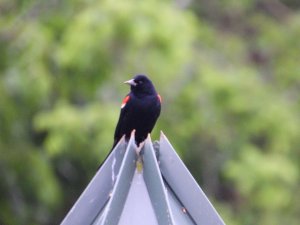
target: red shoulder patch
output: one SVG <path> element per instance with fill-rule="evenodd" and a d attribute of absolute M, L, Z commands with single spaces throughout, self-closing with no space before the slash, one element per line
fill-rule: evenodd
<path fill-rule="evenodd" d="M 157 96 L 160 102 L 161 103 L 162 103 L 162 99 L 160 95 L 158 94 Z"/>
<path fill-rule="evenodd" d="M 124 108 L 128 101 L 129 101 L 130 97 L 129 95 L 127 96 L 123 99 L 121 106 L 121 109 Z"/>

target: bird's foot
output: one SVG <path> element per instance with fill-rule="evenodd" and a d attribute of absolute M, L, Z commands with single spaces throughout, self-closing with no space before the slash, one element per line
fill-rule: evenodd
<path fill-rule="evenodd" d="M 137 156 L 136 167 L 138 172 L 141 173 L 143 169 L 143 164 L 142 155 L 140 154 L 143 147 L 144 147 L 145 143 L 145 140 L 143 143 L 142 141 L 136 149 Z"/>
<path fill-rule="evenodd" d="M 145 141 L 144 141 L 140 143 L 139 144 L 136 149 L 136 154 L 139 155 L 140 155 L 141 151 L 145 144 Z"/>

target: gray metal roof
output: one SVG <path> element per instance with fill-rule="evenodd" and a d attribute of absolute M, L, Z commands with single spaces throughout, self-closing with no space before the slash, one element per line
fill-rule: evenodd
<path fill-rule="evenodd" d="M 137 151 L 133 133 L 127 145 L 123 138 L 118 144 L 98 171 L 64 219 L 61 224 L 66 225 L 162 225 L 221 225 L 225 224 L 175 151 L 164 134 L 162 133 L 159 143 L 152 144 L 150 136 L 146 140 L 141 152 Z"/>

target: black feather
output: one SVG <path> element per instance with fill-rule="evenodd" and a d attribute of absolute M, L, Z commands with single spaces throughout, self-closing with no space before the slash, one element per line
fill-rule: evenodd
<path fill-rule="evenodd" d="M 115 130 L 113 147 L 113 149 L 124 134 L 127 141 L 130 137 L 131 132 L 135 129 L 135 136 L 136 144 L 138 145 L 147 138 L 147 135 L 152 131 L 159 116 L 160 115 L 161 107 L 160 97 L 156 91 L 154 86 L 148 77 L 144 75 L 136 75 L 133 79 L 136 85 L 131 85 L 131 92 L 125 97 L 129 96 L 129 100 L 126 104 L 121 110 L 118 122 Z"/>

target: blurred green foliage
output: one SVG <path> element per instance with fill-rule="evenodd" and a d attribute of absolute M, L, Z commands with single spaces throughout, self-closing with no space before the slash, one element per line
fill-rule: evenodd
<path fill-rule="evenodd" d="M 86 1 L 72 0 L 62 1 L 0 0 L 0 224 L 58 224 L 81 193 L 110 149 L 115 125 L 118 118 L 120 101 L 129 89 L 121 83 L 137 73 L 144 73 L 150 76 L 163 98 L 163 111 L 152 137 L 157 140 L 159 129 L 164 131 L 205 191 L 213 201 L 227 224 L 260 225 L 298 224 L 300 217 L 299 147 L 300 143 L 300 53 L 300 5 L 298 0 L 247 0 L 175 1 L 163 0 L 134 1 L 90 0 Z"/>

